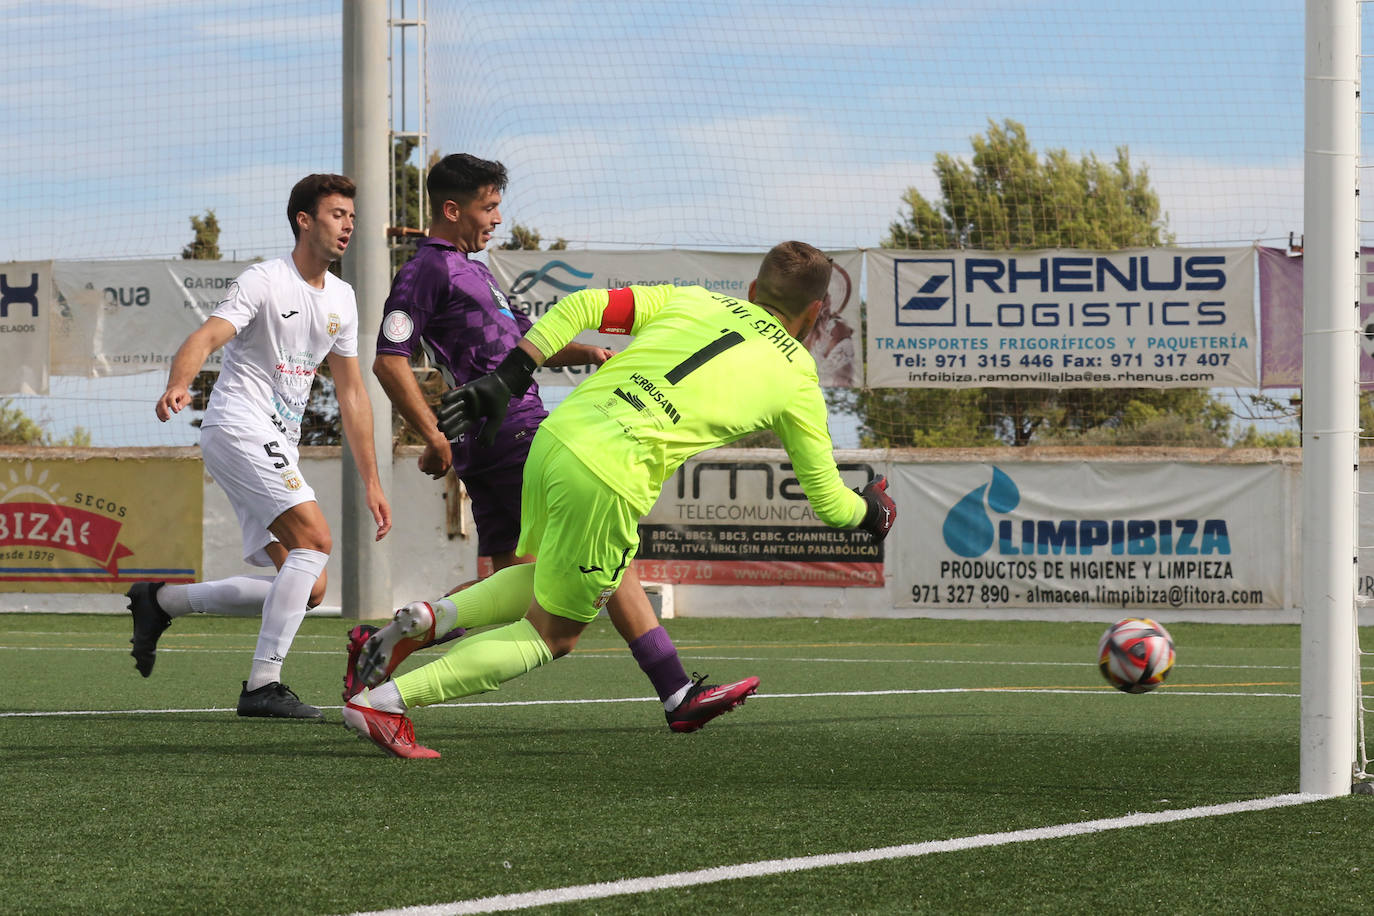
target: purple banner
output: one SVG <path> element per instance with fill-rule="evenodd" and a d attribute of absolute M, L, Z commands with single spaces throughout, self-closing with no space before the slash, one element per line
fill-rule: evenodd
<path fill-rule="evenodd" d="M 1261 388 L 1279 388 L 1300 387 L 1302 383 L 1303 279 L 1301 255 L 1291 256 L 1283 249 L 1260 247 L 1258 260 L 1261 336 Z M 1374 281 L 1366 280 L 1360 286 L 1361 338 L 1359 369 L 1361 387 L 1374 387 Z M 1360 270 L 1365 277 L 1374 277 L 1374 248 L 1362 248 Z"/>

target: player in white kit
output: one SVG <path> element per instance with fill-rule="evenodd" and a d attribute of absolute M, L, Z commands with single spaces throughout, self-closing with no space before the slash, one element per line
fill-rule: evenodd
<path fill-rule="evenodd" d="M 300 427 L 318 365 L 327 360 L 335 386 L 341 421 L 381 540 L 391 527 L 391 514 L 377 474 L 371 407 L 357 362 L 357 310 L 353 288 L 327 270 L 345 251 L 354 226 L 354 182 L 342 175 L 316 174 L 300 180 L 291 192 L 287 211 L 296 242 L 291 254 L 252 266 L 236 279 L 213 313 L 177 350 L 155 413 L 163 422 L 192 402 L 189 386 L 211 353 L 224 347 L 224 361 L 202 422 L 201 449 L 206 468 L 227 495 L 242 528 L 242 555 L 247 564 L 277 567 L 276 576 L 243 576 L 186 585 L 139 582 L 128 591 L 133 622 L 132 655 L 142 676 L 151 674 L 159 637 L 175 617 L 194 612 L 263 617 L 257 646 L 236 707 L 239 716 L 322 719 L 320 709 L 304 703 L 280 681 L 282 664 L 305 613 L 324 598 L 326 564 L 332 544 L 329 526 L 297 462 Z"/>

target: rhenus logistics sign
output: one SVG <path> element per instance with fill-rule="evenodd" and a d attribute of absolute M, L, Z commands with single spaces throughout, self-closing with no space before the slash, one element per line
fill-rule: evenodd
<path fill-rule="evenodd" d="M 1110 252 L 1063 250 L 1004 252 L 872 250 L 866 253 L 869 283 L 868 384 L 875 387 L 1184 387 L 1251 386 L 1257 385 L 1253 247 L 1217 249 L 1138 249 Z"/>

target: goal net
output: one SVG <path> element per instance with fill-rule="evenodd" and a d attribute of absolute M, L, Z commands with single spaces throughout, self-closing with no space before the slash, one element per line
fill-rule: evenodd
<path fill-rule="evenodd" d="M 579 3 L 411 2 L 391 9 L 424 19 L 425 92 L 404 101 L 425 110 L 429 153 L 469 152 L 506 163 L 510 176 L 497 245 L 594 251 L 753 253 L 794 237 L 834 252 L 1257 247 L 1274 265 L 1277 286 L 1258 285 L 1256 319 L 1270 306 L 1293 317 L 1292 269 L 1304 242 L 1303 8 L 1286 0 L 1228 4 L 994 0 L 936 3 L 704 0 L 688 5 L 606 0 Z M 303 174 L 341 169 L 342 49 L 339 3 L 226 0 L 217 4 L 29 4 L 6 15 L 6 140 L 0 144 L 0 263 L 51 263 L 64 308 L 135 312 L 164 295 L 191 311 L 208 303 L 226 271 L 289 249 L 284 195 Z M 1297 446 L 1300 384 L 1291 363 L 1246 385 L 1187 388 L 864 388 L 859 381 L 828 390 L 837 446 Z M 166 376 L 167 351 L 153 370 L 116 364 L 53 372 L 43 394 L 0 394 L 0 432 L 10 442 L 118 447 L 194 445 L 196 410 L 168 425 L 149 421 Z M 859 339 L 878 288 L 866 270 L 846 270 L 846 288 Z M 307 443 L 339 441 L 326 381 Z M 414 192 L 422 154 L 403 145 L 390 179 Z M 398 207 L 404 229 L 422 230 L 419 203 Z M 133 277 L 152 261 L 173 293 Z M 220 264 L 220 274 L 168 267 L 184 260 Z M 1362 698 L 1358 767 L 1368 771 Z M 1374 309 L 1374 284 L 1365 277 L 1357 297 Z"/>
<path fill-rule="evenodd" d="M 181 261 L 184 256 L 243 264 L 289 251 L 293 240 L 286 219 L 286 196 L 297 179 L 314 172 L 339 172 L 341 165 L 341 21 L 339 3 L 310 0 L 285 4 L 248 0 L 211 4 L 125 3 L 31 4 L 6 9 L 3 75 L 6 134 L 0 145 L 0 196 L 5 202 L 5 219 L 0 220 L 0 262 L 56 262 L 90 298 L 68 297 L 59 309 L 97 311 L 182 310 L 183 300 L 214 304 L 214 288 L 179 286 L 162 271 L 160 284 L 133 269 L 135 261 Z M 112 447 L 193 445 L 198 439 L 189 414 L 166 424 L 151 422 L 154 403 L 166 383 L 166 363 L 151 369 L 121 365 L 53 372 L 44 396 L 10 398 L 0 419 L 7 441 L 23 440 L 18 415 L 33 421 L 48 442 Z"/>

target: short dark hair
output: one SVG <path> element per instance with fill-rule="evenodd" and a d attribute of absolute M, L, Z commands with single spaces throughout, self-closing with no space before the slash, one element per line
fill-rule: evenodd
<path fill-rule="evenodd" d="M 326 196 L 339 195 L 352 200 L 356 195 L 356 184 L 345 175 L 322 173 L 309 175 L 297 182 L 290 193 L 287 208 L 288 220 L 294 237 L 299 239 L 300 229 L 296 218 L 298 213 L 305 212 L 316 217 L 320 200 Z"/>
<path fill-rule="evenodd" d="M 815 247 L 799 241 L 787 241 L 774 246 L 764 257 L 757 276 L 756 301 L 775 307 L 791 318 L 800 315 L 812 302 L 822 299 L 827 295 L 833 267 L 831 259 Z"/>
<path fill-rule="evenodd" d="M 444 157 L 429 169 L 426 181 L 426 187 L 433 212 L 438 213 L 444 201 L 450 199 L 465 204 L 474 198 L 484 187 L 493 187 L 498 191 L 505 191 L 508 179 L 506 167 L 498 161 L 488 161 L 463 153 L 455 153 Z"/>

